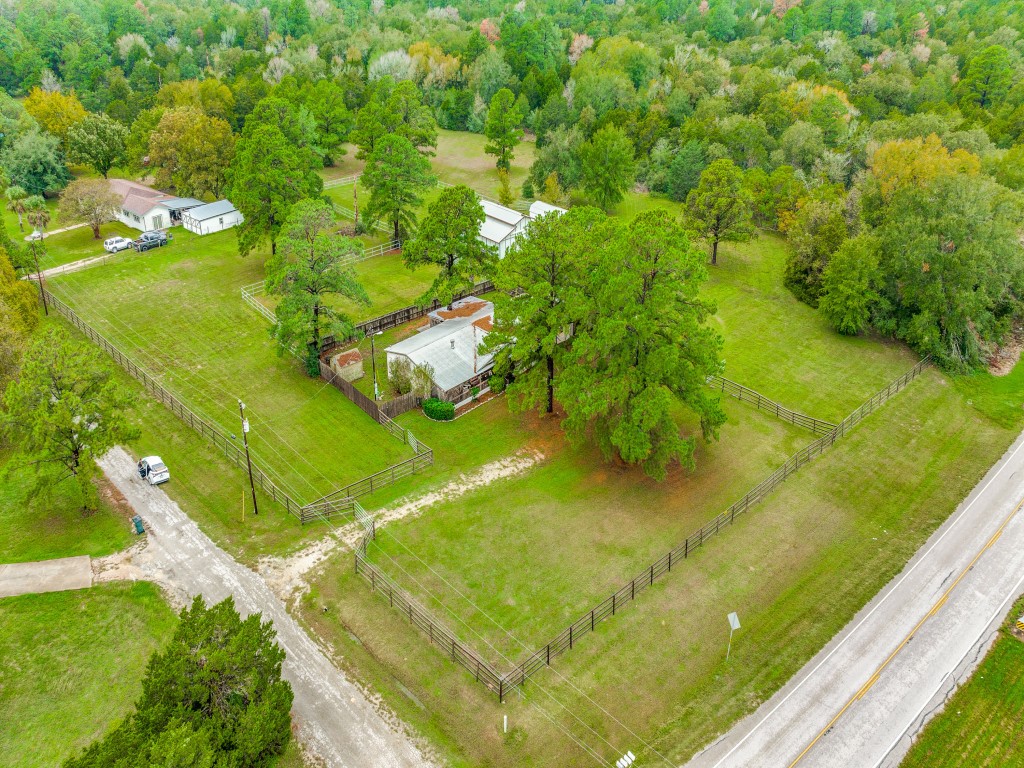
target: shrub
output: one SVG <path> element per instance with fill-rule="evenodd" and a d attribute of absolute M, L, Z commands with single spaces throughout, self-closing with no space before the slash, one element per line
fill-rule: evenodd
<path fill-rule="evenodd" d="M 500 375 L 491 375 L 488 381 L 488 385 L 491 391 L 496 394 L 499 394 L 505 390 L 506 385 L 506 381 L 504 377 Z"/>
<path fill-rule="evenodd" d="M 527 199 L 532 199 L 535 193 L 533 185 L 529 178 L 522 184 L 522 196 Z"/>
<path fill-rule="evenodd" d="M 455 407 L 453 403 L 442 401 L 437 398 L 429 398 L 423 401 L 423 410 L 425 415 L 435 421 L 448 421 L 453 419 L 455 414 Z"/>
<path fill-rule="evenodd" d="M 399 395 L 404 395 L 412 390 L 412 381 L 413 371 L 410 362 L 404 358 L 394 357 L 388 368 L 388 376 L 390 384 Z"/>

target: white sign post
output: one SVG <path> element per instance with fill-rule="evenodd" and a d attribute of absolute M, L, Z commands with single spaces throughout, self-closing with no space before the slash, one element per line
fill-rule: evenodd
<path fill-rule="evenodd" d="M 730 627 L 729 645 L 728 643 L 726 662 L 729 659 L 731 651 L 731 646 L 732 636 L 734 631 L 740 629 L 740 622 L 736 612 L 732 612 L 728 614 L 728 619 Z"/>

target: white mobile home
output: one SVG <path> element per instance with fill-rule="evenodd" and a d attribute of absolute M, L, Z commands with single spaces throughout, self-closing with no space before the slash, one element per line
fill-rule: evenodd
<path fill-rule="evenodd" d="M 430 326 L 386 349 L 389 371 L 394 360 L 405 359 L 414 367 L 426 367 L 431 373 L 435 396 L 457 403 L 470 397 L 474 386 L 483 388 L 493 366 L 492 354 L 480 354 L 479 347 L 493 327 L 493 303 L 471 296 L 455 302 L 450 310 L 440 309 L 430 314 Z"/>
<path fill-rule="evenodd" d="M 121 179 L 109 179 L 111 190 L 123 198 L 116 218 L 126 225 L 141 231 L 165 228 L 171 226 L 171 210 L 162 203 L 175 197 L 138 183 Z"/>
<path fill-rule="evenodd" d="M 239 225 L 244 221 L 244 217 L 229 200 L 224 199 L 216 202 L 200 206 L 189 210 L 182 216 L 182 222 L 186 229 L 196 234 L 203 235 L 224 230 Z"/>

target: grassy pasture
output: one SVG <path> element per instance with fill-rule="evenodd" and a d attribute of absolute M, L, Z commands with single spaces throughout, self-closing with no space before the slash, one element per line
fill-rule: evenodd
<path fill-rule="evenodd" d="M 524 645 L 534 650 L 742 495 L 813 437 L 808 433 L 731 401 L 725 404 L 730 418 L 718 441 L 707 444 L 698 439 L 696 472 L 675 468 L 663 484 L 651 481 L 640 471 L 604 461 L 593 445 L 574 449 L 567 444 L 555 421 L 531 416 L 512 417 L 531 438 L 524 448 L 541 453 L 545 458 L 522 475 L 491 483 L 478 490 L 437 505 L 419 518 L 383 527 L 369 557 L 443 615 L 450 611 L 453 629 L 498 663 L 524 655 Z M 692 434 L 698 427 L 681 416 L 683 429 Z M 503 409 L 506 405 L 499 399 L 481 407 Z M 516 637 L 511 639 L 492 620 Z M 430 601 L 426 594 L 437 596 L 441 602 Z"/>
<path fill-rule="evenodd" d="M 84 590 L 14 597 L 0 599 L 0 682 L 0 751 L 4 764 L 28 768 L 58 765 L 112 728 L 127 714 L 141 690 L 141 682 L 149 656 L 169 639 L 177 620 L 155 586 L 145 581 L 128 584 L 107 584 Z"/>
<path fill-rule="evenodd" d="M 1024 646 L 1024 640 L 1012 633 L 1011 628 L 1024 610 L 1024 598 L 1015 604 L 995 643 L 971 677 L 946 703 L 942 712 L 929 723 L 901 764 L 902 768 L 1010 768 L 1024 765 Z"/>
<path fill-rule="evenodd" d="M 306 376 L 294 358 L 279 355 L 266 323 L 241 301 L 239 288 L 264 276 L 260 254 L 243 259 L 235 253 L 235 236 L 229 231 L 199 238 L 181 229 L 171 246 L 50 280 L 51 289 L 107 337 L 154 374 L 189 405 L 230 434 L 239 432 L 238 399 L 244 400 L 252 427 L 250 444 L 257 457 L 276 474 L 283 487 L 300 500 L 314 498 L 405 458 L 412 453 L 334 389 Z"/>
<path fill-rule="evenodd" d="M 629 748 L 653 764 L 658 761 L 639 739 L 678 764 L 775 692 L 897 572 L 1012 441 L 1014 433 L 970 407 L 945 375 L 930 371 L 681 567 L 560 659 L 502 707 L 466 673 L 455 667 L 351 572 L 350 555 L 338 555 L 322 570 L 302 608 L 303 618 L 345 657 L 355 673 L 379 688 L 393 707 L 447 750 L 455 765 L 590 765 L 594 759 L 577 744 L 581 741 L 608 763 Z M 506 630 L 524 638 L 547 620 L 560 627 L 580 611 L 559 612 L 560 587 L 584 571 L 590 555 L 580 554 L 603 535 L 610 583 L 620 570 L 632 577 L 633 527 L 665 538 L 677 520 L 652 504 L 657 522 L 638 517 L 639 500 L 629 509 L 607 513 L 602 521 L 609 528 L 617 522 L 620 534 L 572 527 L 595 492 L 568 459 L 547 461 L 526 475 L 427 510 L 420 517 L 382 529 L 377 542 L 392 555 L 403 553 L 402 566 L 443 593 L 442 607 L 399 571 L 397 578 L 451 626 L 469 636 L 482 651 Z M 614 468 L 602 467 L 623 500 L 660 493 Z M 738 610 L 745 622 L 726 665 L 727 611 Z M 519 530 L 545 515 L 546 529 Z M 400 546 L 399 540 L 431 566 L 433 574 Z M 515 727 L 507 737 L 500 730 L 504 713 Z M 483 527 L 498 534 L 487 551 Z M 453 590 L 453 586 L 482 608 L 476 611 Z M 755 423 L 752 411 L 741 423 Z M 535 424 L 522 429 L 537 436 Z"/>

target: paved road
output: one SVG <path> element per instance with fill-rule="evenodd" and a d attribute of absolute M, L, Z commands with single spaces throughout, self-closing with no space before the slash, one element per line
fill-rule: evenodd
<path fill-rule="evenodd" d="M 896 768 L 927 718 L 938 711 L 957 684 L 969 675 L 994 639 L 995 631 L 1024 586 L 1024 438 L 1023 434 L 899 575 L 868 604 L 841 633 L 770 700 L 689 763 L 690 768 L 849 768 Z"/>
<path fill-rule="evenodd" d="M 89 555 L 72 557 L 33 562 L 0 565 L 0 598 L 31 593 L 49 592 L 87 588 L 92 585 L 92 573 Z"/>
<path fill-rule="evenodd" d="M 118 447 L 99 461 L 102 469 L 145 521 L 149 538 L 147 547 L 133 559 L 144 577 L 183 589 L 190 597 L 201 593 L 209 604 L 232 595 L 238 610 L 244 615 L 259 611 L 274 622 L 279 642 L 287 654 L 282 675 L 289 680 L 295 693 L 293 713 L 302 745 L 332 767 L 384 768 L 425 767 L 431 764 L 403 732 L 400 725 L 389 721 L 361 689 L 348 680 L 331 662 L 290 615 L 260 576 L 243 566 L 214 544 L 159 487 L 151 487 L 137 477 L 134 459 Z"/>

